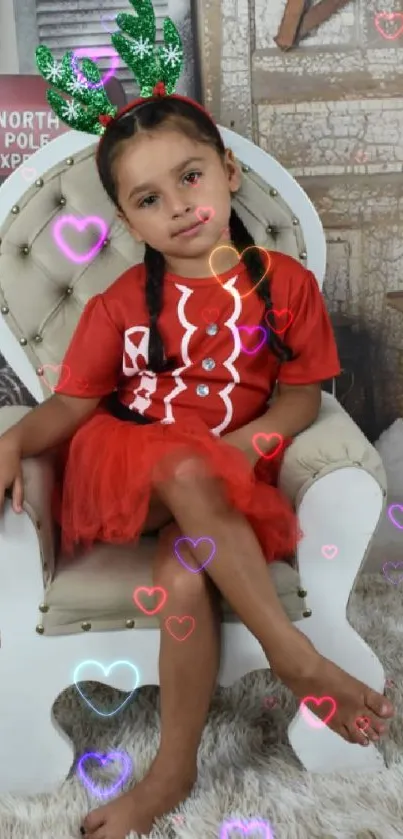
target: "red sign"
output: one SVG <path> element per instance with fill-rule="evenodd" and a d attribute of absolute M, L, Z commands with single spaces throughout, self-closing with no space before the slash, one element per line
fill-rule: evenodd
<path fill-rule="evenodd" d="M 47 82 L 40 76 L 32 75 L 0 75 L 0 177 L 6 177 L 11 174 L 13 170 L 23 163 L 37 150 L 55 138 L 70 129 L 51 110 L 46 99 Z"/>
<path fill-rule="evenodd" d="M 54 114 L 47 103 L 46 92 L 49 86 L 40 75 L 0 75 L 0 178 L 3 179 L 24 162 L 37 150 L 48 143 L 53 139 L 71 129 Z M 113 77 L 105 86 L 110 101 L 120 107 L 124 106 L 126 99 L 121 83 Z"/>

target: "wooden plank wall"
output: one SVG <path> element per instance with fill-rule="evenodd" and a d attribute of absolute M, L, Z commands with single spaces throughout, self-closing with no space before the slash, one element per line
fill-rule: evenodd
<path fill-rule="evenodd" d="M 330 312 L 346 313 L 371 339 L 371 360 L 375 399 L 374 432 L 378 433 L 403 412 L 403 315 L 387 306 L 385 296 L 387 291 L 403 291 L 403 8 L 400 0 L 354 0 L 291 51 L 281 52 L 274 41 L 285 8 L 284 0 L 203 0 L 203 38 L 212 71 L 205 78 L 205 100 L 218 122 L 252 139 L 279 160 L 302 185 L 320 213 L 328 243 L 328 267 L 324 290 Z M 396 14 L 394 19 L 381 16 L 384 11 Z"/>

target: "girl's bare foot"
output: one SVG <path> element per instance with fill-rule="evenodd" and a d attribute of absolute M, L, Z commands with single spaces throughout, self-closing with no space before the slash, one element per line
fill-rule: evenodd
<path fill-rule="evenodd" d="M 81 831 L 86 839 L 124 839 L 133 830 L 140 835 L 147 834 L 151 831 L 155 818 L 162 816 L 176 808 L 180 803 L 188 797 L 195 782 L 197 773 L 196 768 L 182 772 L 178 770 L 172 770 L 172 763 L 162 765 L 157 756 L 146 777 L 131 790 L 106 805 L 94 810 L 84 819 Z"/>
<path fill-rule="evenodd" d="M 300 700 L 306 700 L 306 707 L 322 720 L 330 716 L 327 725 L 347 741 L 366 746 L 371 741 L 376 741 L 387 729 L 386 720 L 395 714 L 391 702 L 382 695 L 374 691 L 362 682 L 354 678 L 330 661 L 319 654 L 303 633 L 293 627 L 286 647 L 281 650 L 281 658 L 276 656 L 276 661 L 271 663 L 273 671 L 294 694 Z M 322 704 L 309 702 L 308 697 L 314 697 L 318 700 L 323 699 Z"/>

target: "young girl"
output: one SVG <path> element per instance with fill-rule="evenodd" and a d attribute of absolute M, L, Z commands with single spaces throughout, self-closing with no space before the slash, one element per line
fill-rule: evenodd
<path fill-rule="evenodd" d="M 63 490 L 57 507 L 66 550 L 80 543 L 89 546 L 96 540 L 119 543 L 135 540 L 143 533 L 159 530 L 153 573 L 154 584 L 167 590 L 167 603 L 159 613 L 161 625 L 160 663 L 161 735 L 159 751 L 145 778 L 130 791 L 86 816 L 80 832 L 90 839 L 123 839 L 132 830 L 148 834 L 155 819 L 171 810 L 189 795 L 197 776 L 197 753 L 219 669 L 220 625 L 219 593 L 224 597 L 261 644 L 274 673 L 300 698 L 334 696 L 337 710 L 328 725 L 344 739 L 364 745 L 380 737 L 393 710 L 389 702 L 321 656 L 305 636 L 290 623 L 277 596 L 266 562 L 293 554 L 297 539 L 295 515 L 272 481 L 270 454 L 316 420 L 321 402 L 321 381 L 338 374 L 339 364 L 331 328 L 314 275 L 289 256 L 257 249 L 231 204 L 231 196 L 240 188 L 241 174 L 231 151 L 225 148 L 216 125 L 202 107 L 184 97 L 163 94 L 160 86 L 153 96 L 136 101 L 108 123 L 96 157 L 101 182 L 135 240 L 145 243 L 144 264 L 135 265 L 86 305 L 64 360 L 66 374 L 52 397 L 39 406 L 0 439 L 0 484 L 12 488 L 14 510 L 22 510 L 21 460 L 62 444 Z M 168 615 L 193 615 L 195 629 L 183 644 L 174 639 L 164 626 Z M 270 313 L 266 344 L 254 353 L 258 341 L 252 329 L 265 322 L 264 315 Z M 189 540 L 180 553 L 188 568 L 174 554 L 175 541 L 184 535 Z M 215 556 L 205 565 L 212 544 L 196 544 L 203 536 L 215 542 Z M 357 727 L 356 719 L 365 716 L 371 721 L 366 734 Z M 271 406 L 266 407 L 277 381 L 279 393 Z M 318 704 L 313 709 L 320 717 L 329 711 Z M 284 330 L 284 312 L 290 322 Z"/>

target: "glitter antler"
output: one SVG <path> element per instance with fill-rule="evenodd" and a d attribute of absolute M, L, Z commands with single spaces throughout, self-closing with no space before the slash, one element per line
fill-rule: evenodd
<path fill-rule="evenodd" d="M 58 90 L 72 96 L 72 101 L 68 101 L 51 89 L 46 93 L 48 103 L 59 118 L 71 128 L 100 136 L 105 131 L 105 127 L 98 121 L 101 114 L 114 116 L 118 109 L 110 102 L 101 81 L 101 74 L 95 62 L 88 58 L 81 59 L 82 63 L 81 70 L 77 65 L 77 59 L 72 51 L 66 52 L 60 64 L 55 61 L 49 48 L 41 44 L 35 51 L 36 61 L 40 74 Z"/>
<path fill-rule="evenodd" d="M 163 27 L 164 37 L 164 46 L 155 48 L 156 32 L 155 15 L 151 0 L 129 0 L 137 16 L 121 13 L 117 15 L 116 22 L 120 30 L 130 36 L 132 41 L 119 33 L 114 33 L 111 38 L 114 47 L 128 67 L 132 70 L 134 76 L 140 87 L 140 97 L 145 98 L 152 96 L 156 85 L 161 81 L 165 87 L 165 93 L 169 95 L 175 92 L 175 87 L 182 70 L 183 62 L 183 48 L 180 36 L 176 27 L 170 18 L 165 18 Z"/>

